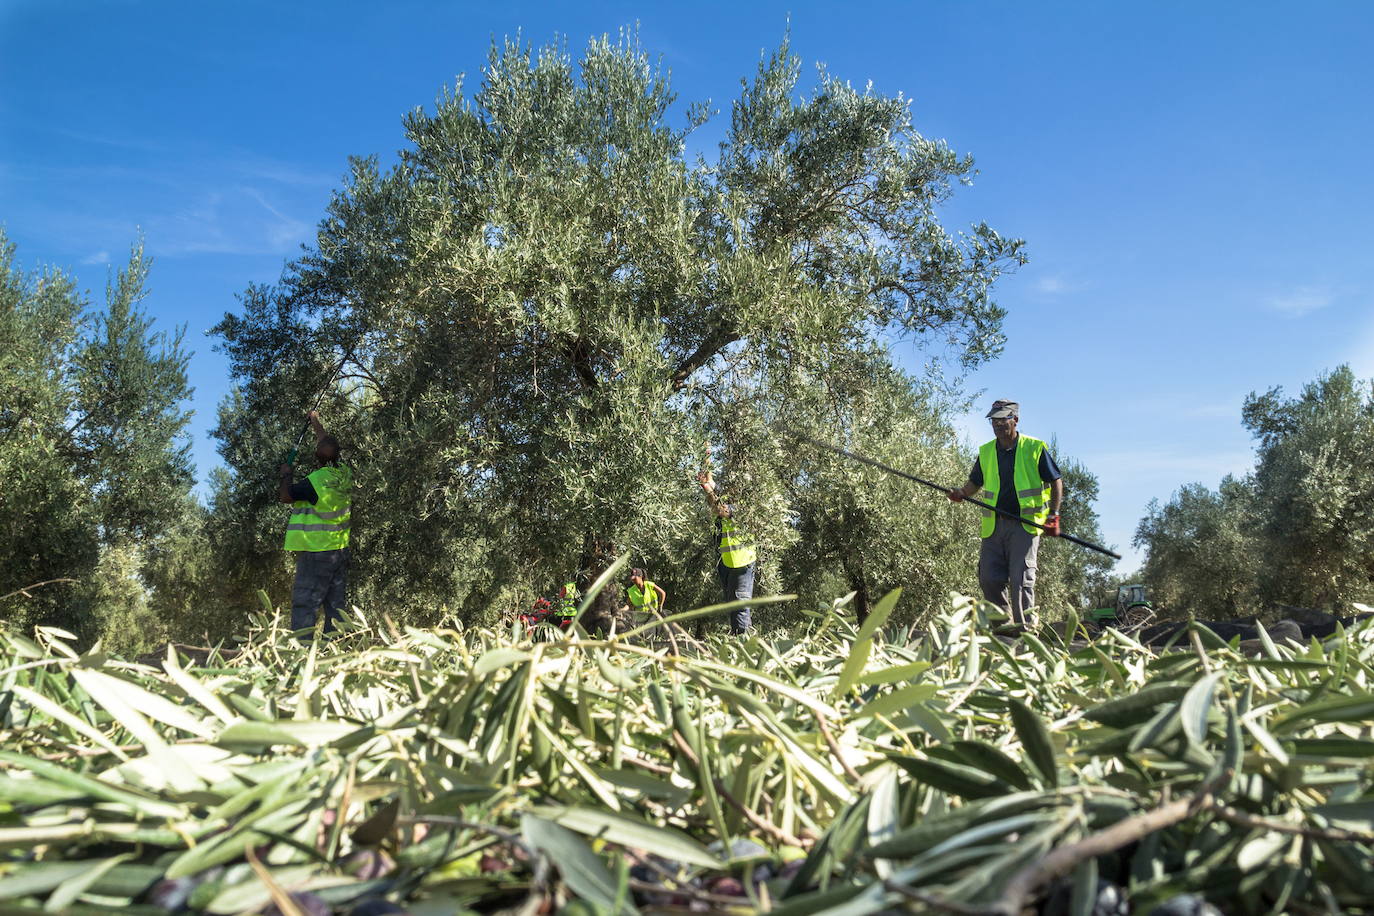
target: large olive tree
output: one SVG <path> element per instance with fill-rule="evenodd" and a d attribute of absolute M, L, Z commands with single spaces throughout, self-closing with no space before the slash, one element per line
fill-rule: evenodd
<path fill-rule="evenodd" d="M 711 561 L 705 514 L 688 474 L 712 453 L 763 551 L 764 584 L 777 584 L 777 558 L 798 536 L 790 505 L 802 452 L 775 437 L 792 393 L 830 398 L 824 428 L 842 439 L 872 360 L 891 361 L 876 341 L 903 335 L 940 340 L 969 365 L 999 352 L 1003 312 L 989 296 L 998 274 L 1022 260 L 1022 245 L 982 225 L 953 234 L 938 221 L 938 205 L 973 172 L 972 160 L 915 131 L 907 101 L 821 75 L 803 90 L 800 63 L 786 47 L 767 57 L 730 106 L 730 123 L 714 155 L 693 155 L 693 132 L 711 117 L 708 105 L 679 106 L 662 71 L 634 41 L 601 38 L 575 60 L 559 47 L 496 46 L 470 96 L 461 82 L 430 110 L 405 117 L 406 143 L 393 167 L 359 159 L 320 225 L 316 243 L 272 288 L 253 287 L 218 327 L 238 385 L 218 430 L 230 472 L 217 489 L 216 509 L 235 523 L 226 548 L 265 574 L 281 576 L 269 474 L 309 399 L 343 361 L 324 414 L 352 447 L 360 484 L 356 554 L 365 587 L 432 608 L 482 608 L 514 582 L 539 590 L 566 574 L 588 580 L 623 548 L 661 569 L 684 592 L 709 591 L 704 574 Z"/>

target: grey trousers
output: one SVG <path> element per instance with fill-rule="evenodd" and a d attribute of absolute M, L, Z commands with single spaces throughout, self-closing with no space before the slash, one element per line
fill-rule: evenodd
<path fill-rule="evenodd" d="M 349 564 L 349 548 L 327 551 L 298 551 L 296 559 L 296 572 L 292 594 L 291 626 L 293 630 L 314 629 L 317 611 L 323 605 L 325 612 L 324 633 L 334 630 L 334 622 L 340 618 L 345 599 L 346 577 Z"/>
<path fill-rule="evenodd" d="M 998 515 L 993 533 L 981 542 L 978 572 L 980 587 L 986 600 L 1009 612 L 1013 622 L 1019 624 L 1029 623 L 1026 612 L 1034 606 L 1034 589 L 1036 577 L 1039 536 L 1027 532 L 1021 523 Z"/>
<path fill-rule="evenodd" d="M 754 563 L 738 568 L 731 568 L 718 561 L 717 572 L 721 587 L 723 603 L 752 598 L 754 586 Z M 751 625 L 751 609 L 748 605 L 731 610 L 731 633 L 737 635 L 744 633 Z"/>

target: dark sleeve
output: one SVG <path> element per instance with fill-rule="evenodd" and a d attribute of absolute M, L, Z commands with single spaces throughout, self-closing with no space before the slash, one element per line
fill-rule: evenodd
<path fill-rule="evenodd" d="M 316 491 L 311 482 L 307 477 L 289 486 L 289 494 L 294 501 L 304 501 L 314 505 L 318 500 L 318 496 Z"/>
<path fill-rule="evenodd" d="M 1062 475 L 1054 460 L 1048 450 L 1047 448 L 1041 452 L 1038 469 L 1042 481 L 1047 483 L 1060 479 Z"/>
<path fill-rule="evenodd" d="M 981 467 L 981 461 L 975 460 L 969 475 L 969 481 L 980 487 L 984 485 L 983 475 Z"/>

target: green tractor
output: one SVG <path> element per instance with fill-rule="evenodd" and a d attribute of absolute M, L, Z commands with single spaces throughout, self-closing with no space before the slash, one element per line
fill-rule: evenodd
<path fill-rule="evenodd" d="M 1128 627 L 1134 629 L 1144 625 L 1154 614 L 1154 608 L 1148 597 L 1146 586 L 1142 584 L 1118 586 L 1114 606 L 1096 608 L 1088 612 L 1087 620 L 1101 627 L 1113 626 L 1119 629 Z"/>

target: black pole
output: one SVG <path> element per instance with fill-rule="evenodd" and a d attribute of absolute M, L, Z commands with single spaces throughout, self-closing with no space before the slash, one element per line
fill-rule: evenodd
<path fill-rule="evenodd" d="M 948 494 L 949 488 L 892 467 L 872 459 L 815 439 L 787 427 L 783 427 L 784 432 L 793 437 L 814 447 L 832 452 L 846 458 L 866 464 L 886 472 Z M 1042 529 L 1047 526 L 972 497 L 964 497 L 962 501 L 970 503 L 1008 518 Z M 1072 535 L 1060 533 L 1059 538 L 1119 560 L 1121 555 L 1098 545 Z"/>
<path fill-rule="evenodd" d="M 351 355 L 351 351 L 347 351 L 329 377 L 326 384 L 320 389 L 311 412 L 317 412 L 328 390 L 346 362 Z M 310 430 L 310 423 L 307 419 L 299 436 L 296 443 L 289 453 L 286 463 L 293 466 L 307 434 Z"/>

